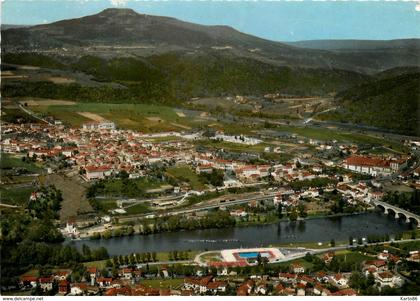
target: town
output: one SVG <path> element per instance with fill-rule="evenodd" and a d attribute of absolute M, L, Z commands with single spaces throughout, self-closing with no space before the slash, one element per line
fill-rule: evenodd
<path fill-rule="evenodd" d="M 20 289 L 48 294 L 53 293 L 75 295 L 214 295 L 227 294 L 250 295 L 358 295 L 371 285 L 376 293 L 385 287 L 397 289 L 412 281 L 403 271 L 413 262 L 419 263 L 418 244 L 408 242 L 416 238 L 416 229 L 420 220 L 410 206 L 412 199 L 401 209 L 398 196 L 389 192 L 389 185 L 407 185 L 417 189 L 420 184 L 420 168 L 409 154 L 377 155 L 365 154 L 358 149 L 358 145 L 296 137 L 296 144 L 314 146 L 312 153 L 306 151 L 286 160 L 265 160 L 243 150 L 240 154 L 211 147 L 212 143 L 228 143 L 232 145 L 254 146 L 265 142 L 260 138 L 199 131 L 147 133 L 118 129 L 112 121 L 85 124 L 79 128 L 70 128 L 61 124 L 3 124 L 2 150 L 4 156 L 13 156 L 25 164 L 34 164 L 43 168 L 33 175 L 22 167 L 8 170 L 10 178 L 27 177 L 33 180 L 26 207 L 31 209 L 46 199 L 50 192 L 43 184 L 50 176 L 53 181 L 56 175 L 89 187 L 86 191 L 87 197 L 95 211 L 68 217 L 59 213 L 56 225 L 61 235 L 71 240 L 89 239 L 106 239 L 128 235 L 177 231 L 181 229 L 198 229 L 272 223 L 284 220 L 301 223 L 310 217 L 353 214 L 381 210 L 411 227 L 411 231 L 395 235 L 351 237 L 345 242 L 325 241 L 307 249 L 262 248 L 213 251 L 158 255 L 154 252 L 136 253 L 112 257 L 105 252 L 101 259 L 101 267 L 85 265 L 75 275 L 73 270 L 60 270 L 20 276 Z M 340 151 L 340 155 L 327 159 L 314 155 L 320 150 Z M 262 153 L 277 153 L 280 159 L 283 152 L 265 144 Z M 415 155 L 419 142 L 406 140 L 405 145 Z M 123 190 L 106 192 L 119 182 L 125 182 Z M 140 183 L 147 180 L 148 191 L 130 183 Z M 356 258 L 354 262 L 346 263 L 347 256 Z M 398 243 L 407 244 L 412 247 L 401 249 Z M 101 202 L 114 204 L 108 210 Z M 341 262 L 330 264 L 336 256 Z M 174 228 L 170 222 L 175 219 L 177 224 Z M 357 269 L 351 273 L 350 263 Z M 138 207 L 142 210 L 129 210 Z"/>

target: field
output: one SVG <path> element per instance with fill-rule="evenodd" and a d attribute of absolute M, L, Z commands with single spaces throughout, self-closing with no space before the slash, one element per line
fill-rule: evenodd
<path fill-rule="evenodd" d="M 14 188 L 12 187 L 7 189 L 2 187 L 0 189 L 0 195 L 1 203 L 3 203 L 11 205 L 22 205 L 28 202 L 29 198 L 31 194 L 34 190 L 34 188 L 30 187 L 22 187 Z"/>
<path fill-rule="evenodd" d="M 99 190 L 97 194 L 102 196 L 113 197 L 142 197 L 146 194 L 148 190 L 153 189 L 158 189 L 167 184 L 166 182 L 160 181 L 146 177 L 137 179 L 129 180 L 129 182 L 119 179 L 110 179 L 103 182 L 104 187 Z"/>
<path fill-rule="evenodd" d="M 377 257 L 373 256 L 370 256 L 364 255 L 361 253 L 354 251 L 342 250 L 344 251 L 338 251 L 335 253 L 337 258 L 345 260 L 345 261 L 354 263 L 361 264 L 363 261 L 375 259 Z"/>
<path fill-rule="evenodd" d="M 28 103 L 30 110 L 44 115 L 53 116 L 67 124 L 74 127 L 80 127 L 83 123 L 102 118 L 114 121 L 119 128 L 137 130 L 145 132 L 176 131 L 185 130 L 198 125 L 203 124 L 203 122 L 194 121 L 193 119 L 180 116 L 173 108 L 159 105 L 137 104 L 120 104 L 98 103 L 76 103 L 73 105 L 56 105 L 52 102 L 49 106 L 45 102 L 41 102 L 42 105 L 36 104 L 40 101 L 35 101 Z"/>
<path fill-rule="evenodd" d="M 194 142 L 198 145 L 220 149 L 223 149 L 228 150 L 234 152 L 260 152 L 258 153 L 264 152 L 264 148 L 271 145 L 265 143 L 261 143 L 254 145 L 248 145 L 236 143 L 227 142 L 223 141 L 209 140 L 200 140 Z"/>
<path fill-rule="evenodd" d="M 192 189 L 197 190 L 201 190 L 205 188 L 204 184 L 201 182 L 198 176 L 190 167 L 186 166 L 179 166 L 177 167 L 172 167 L 167 170 L 168 175 L 173 177 L 178 180 L 186 182 L 190 184 Z"/>
<path fill-rule="evenodd" d="M 71 106 L 76 104 L 75 102 L 66 100 L 49 99 L 45 99 L 27 98 L 29 99 L 24 98 L 24 99 L 19 102 L 19 103 L 23 105 L 32 107 L 33 106 Z"/>
<path fill-rule="evenodd" d="M 176 278 L 172 279 L 164 279 L 144 280 L 140 283 L 146 286 L 158 289 L 165 289 L 169 288 L 176 289 L 180 288 L 184 281 L 184 279 L 182 278 Z"/>
<path fill-rule="evenodd" d="M 295 264 L 297 263 L 301 265 L 306 269 L 304 270 L 310 269 L 314 266 L 313 265 L 312 263 L 307 261 L 304 259 L 296 259 L 298 260 L 289 261 L 276 264 L 276 265 L 283 266 L 290 266 L 292 263 Z"/>
<path fill-rule="evenodd" d="M 127 208 L 127 206 L 125 209 L 128 215 L 135 214 L 139 214 L 146 213 L 151 211 L 149 207 L 150 206 L 148 206 L 144 204 L 138 204 L 131 206 Z"/>
<path fill-rule="evenodd" d="M 63 175 L 57 174 L 50 174 L 45 179 L 45 185 L 53 185 L 57 188 L 62 192 L 63 200 L 61 204 L 62 207 L 60 211 L 60 220 L 64 222 L 71 218 L 87 212 L 92 212 L 93 210 L 86 197 L 86 185 L 81 182 L 77 177 L 68 177 Z"/>
<path fill-rule="evenodd" d="M 1 168 L 3 172 L 6 170 L 14 168 L 23 168 L 32 173 L 39 173 L 43 170 L 35 164 L 31 162 L 27 162 L 22 161 L 21 157 L 24 156 L 13 156 L 9 154 L 3 153 L 2 152 L 0 156 Z"/>
<path fill-rule="evenodd" d="M 118 208 L 117 204 L 115 200 L 103 199 L 93 199 L 89 201 L 92 207 L 101 212 L 107 214 L 109 210 L 117 209 Z"/>
<path fill-rule="evenodd" d="M 396 151 L 404 151 L 405 149 L 401 143 L 391 141 L 380 138 L 374 136 L 354 133 L 346 132 L 336 129 L 315 128 L 311 127 L 303 127 L 285 126 L 284 125 L 277 127 L 277 129 L 286 132 L 294 133 L 304 137 L 322 140 L 336 140 L 342 142 L 353 142 L 365 144 L 369 144 L 382 146 L 384 145 Z"/>

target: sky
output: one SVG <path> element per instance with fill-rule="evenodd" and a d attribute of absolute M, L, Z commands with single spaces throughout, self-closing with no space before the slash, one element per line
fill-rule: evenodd
<path fill-rule="evenodd" d="M 175 17 L 182 20 L 207 25 L 229 25 L 240 31 L 275 41 L 292 41 L 322 39 L 375 39 L 420 38 L 420 1 L 317 1 L 305 0 L 301 1 L 271 0 L 242 0 L 215 0 L 211 1 L 201 0 L 178 1 L 173 0 L 35 0 L 2 0 L 1 24 L 22 24 L 29 25 L 54 22 L 63 19 L 76 18 L 97 13 L 106 8 L 114 7 L 131 8 L 140 13 Z"/>

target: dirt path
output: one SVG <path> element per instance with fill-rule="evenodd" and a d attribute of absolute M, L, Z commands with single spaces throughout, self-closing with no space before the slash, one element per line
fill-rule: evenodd
<path fill-rule="evenodd" d="M 51 174 L 46 177 L 45 182 L 46 185 L 53 185 L 61 191 L 63 198 L 62 207 L 60 211 L 60 220 L 63 222 L 67 221 L 70 217 L 74 217 L 81 214 L 94 211 L 86 198 L 86 193 L 87 185 L 83 183 L 79 180 L 77 176 L 73 177 L 67 177 L 61 174 Z"/>
<path fill-rule="evenodd" d="M 104 121 L 105 119 L 101 116 L 95 113 L 87 112 L 76 112 L 80 115 L 87 118 L 95 121 L 98 122 Z"/>

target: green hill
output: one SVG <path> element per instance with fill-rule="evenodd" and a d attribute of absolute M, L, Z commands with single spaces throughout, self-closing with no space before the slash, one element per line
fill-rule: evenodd
<path fill-rule="evenodd" d="M 340 109 L 332 117 L 341 121 L 363 124 L 387 129 L 395 131 L 399 133 L 411 135 L 420 135 L 420 113 L 419 109 L 420 99 L 420 72 L 403 74 L 373 81 L 350 88 L 337 94 L 336 99 L 339 103 Z"/>
<path fill-rule="evenodd" d="M 37 97 L 67 99 L 83 101 L 118 102 L 134 102 L 177 103 L 193 97 L 201 97 L 233 95 L 260 95 L 277 92 L 301 95 L 324 95 L 337 92 L 366 81 L 371 77 L 356 72 L 334 69 L 308 68 L 295 68 L 273 65 L 249 58 L 238 57 L 212 52 L 191 55 L 173 52 L 165 54 L 151 56 L 144 58 L 115 58 L 107 59 L 91 56 L 84 56 L 72 61 L 60 60 L 33 53 L 32 61 L 30 54 L 18 55 L 3 55 L 3 62 L 16 64 L 22 61 L 26 64 L 49 68 L 55 67 L 68 72 L 82 72 L 93 76 L 97 81 L 119 83 L 121 88 L 117 88 L 109 86 L 93 87 L 88 87 L 77 84 L 54 84 L 50 82 L 17 81 L 8 81 L 2 84 L 3 96 L 14 97 L 30 96 Z"/>

